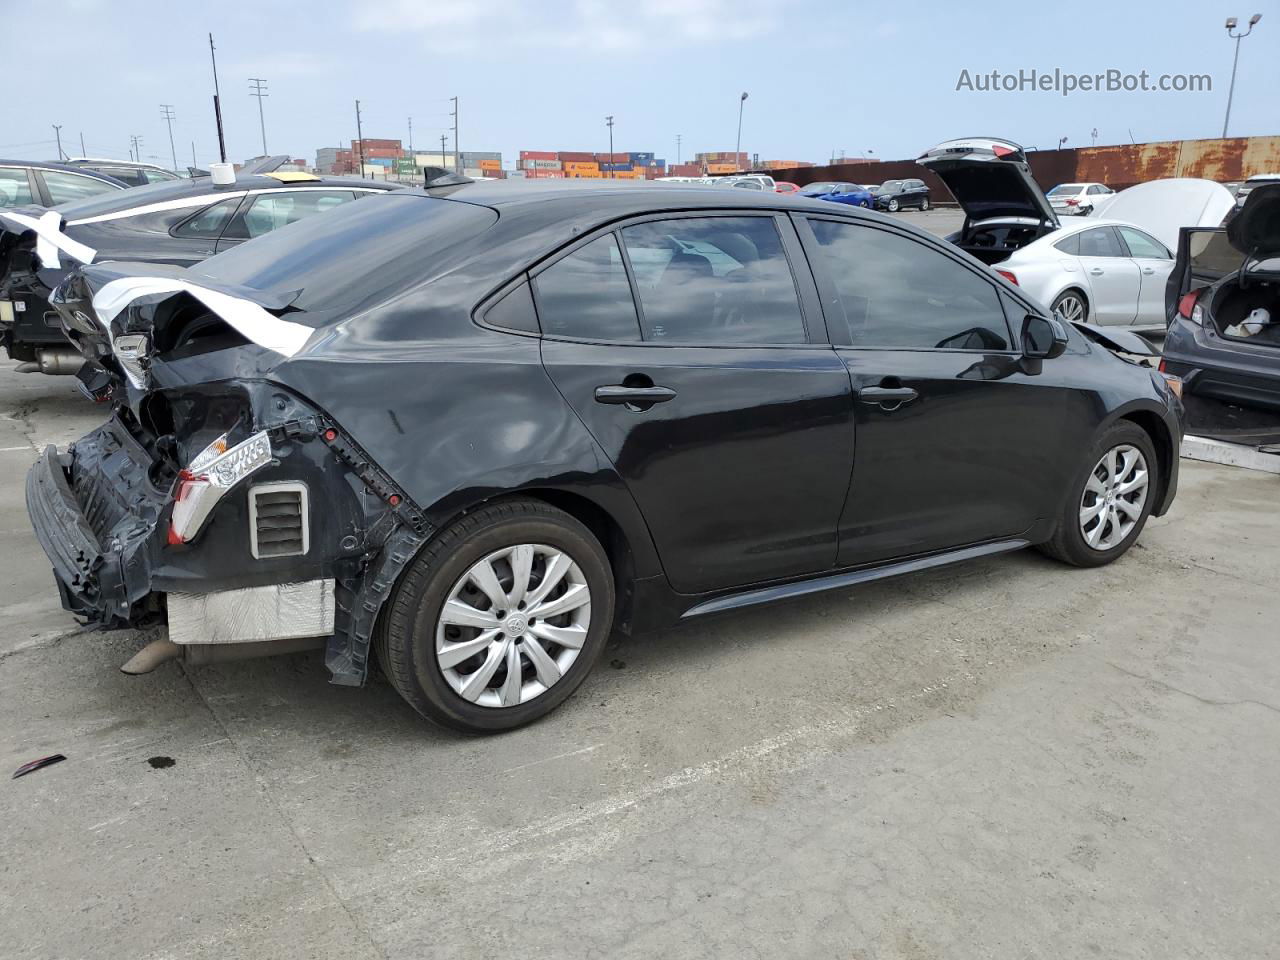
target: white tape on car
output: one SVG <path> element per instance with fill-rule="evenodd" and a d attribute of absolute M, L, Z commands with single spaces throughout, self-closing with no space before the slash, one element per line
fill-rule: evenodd
<path fill-rule="evenodd" d="M 96 253 L 94 249 L 69 237 L 61 231 L 61 216 L 54 211 L 48 211 L 38 218 L 14 212 L 0 212 L 0 217 L 26 229 L 34 231 L 37 237 L 37 246 L 36 251 L 43 267 L 57 269 L 61 266 L 58 251 L 63 251 L 70 257 L 84 264 L 92 263 Z"/>
<path fill-rule="evenodd" d="M 203 287 L 188 280 L 162 277 L 126 277 L 108 282 L 93 297 L 93 308 L 103 326 L 108 329 L 112 320 L 133 301 L 144 296 L 188 292 L 250 341 L 290 358 L 301 350 L 314 330 L 310 327 L 276 317 L 256 303 Z"/>

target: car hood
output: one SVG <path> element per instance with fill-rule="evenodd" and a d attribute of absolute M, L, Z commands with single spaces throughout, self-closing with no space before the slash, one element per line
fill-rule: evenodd
<path fill-rule="evenodd" d="M 1093 206 L 1090 216 L 1129 223 L 1142 228 L 1171 249 L 1177 249 L 1179 229 L 1183 227 L 1217 227 L 1235 203 L 1229 191 L 1214 181 L 1190 178 L 1169 178 L 1143 183 L 1103 198 Z"/>
<path fill-rule="evenodd" d="M 970 138 L 943 142 L 917 157 L 917 162 L 938 176 L 945 184 L 970 220 L 1010 217 L 1028 217 L 1055 225 L 1060 221 L 1044 193 L 1032 176 L 1023 148 L 1013 142 L 990 138 Z"/>
<path fill-rule="evenodd" d="M 1227 239 L 1235 249 L 1243 254 L 1249 254 L 1260 260 L 1280 257 L 1280 182 L 1262 184 L 1252 188 L 1239 211 L 1226 226 Z"/>

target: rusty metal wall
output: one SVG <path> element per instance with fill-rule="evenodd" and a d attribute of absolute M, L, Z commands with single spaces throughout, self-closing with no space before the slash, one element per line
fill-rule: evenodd
<path fill-rule="evenodd" d="M 1198 177 L 1222 182 L 1242 180 L 1257 174 L 1280 172 L 1280 136 L 1173 141 L 1034 152 L 1027 154 L 1035 180 L 1046 190 L 1059 183 L 1078 181 L 1097 181 L 1119 190 L 1149 180 L 1173 177 Z M 872 184 L 891 179 L 918 178 L 929 184 L 935 202 L 948 202 L 953 198 L 938 179 L 911 160 L 904 160 L 789 169 L 769 171 L 774 178 L 802 185 L 816 181 L 837 180 Z"/>

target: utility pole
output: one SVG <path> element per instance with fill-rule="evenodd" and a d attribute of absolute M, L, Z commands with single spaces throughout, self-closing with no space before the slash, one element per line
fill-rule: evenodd
<path fill-rule="evenodd" d="M 1097 128 L 1095 127 L 1091 129 L 1091 146 L 1096 146 L 1096 141 L 1098 133 Z"/>
<path fill-rule="evenodd" d="M 166 120 L 171 146 L 171 154 L 173 162 L 173 170 L 177 173 L 176 149 L 174 145 L 172 126 L 172 121 L 176 119 L 172 105 L 161 104 L 162 114 L 162 118 Z"/>
<path fill-rule="evenodd" d="M 266 80 L 259 78 L 249 78 L 250 82 L 253 87 L 249 94 L 258 98 L 260 118 L 260 125 L 262 140 L 262 146 L 263 156 L 267 156 L 267 148 L 265 136 L 265 125 L 262 99 L 270 95 L 265 90 Z"/>
<path fill-rule="evenodd" d="M 57 142 L 58 157 L 59 161 L 64 160 L 64 155 L 62 151 L 60 139 L 60 133 L 61 125 L 52 124 L 52 126 L 55 131 Z"/>
<path fill-rule="evenodd" d="M 219 148 L 220 161 L 226 163 L 226 151 L 223 124 L 220 106 L 220 94 L 216 64 L 216 57 L 213 36 L 209 32 L 209 40 L 214 80 L 215 84 L 214 107 Z"/>
<path fill-rule="evenodd" d="M 744 91 L 740 96 L 739 109 L 737 143 L 735 150 L 735 164 L 738 163 L 740 152 L 741 134 L 743 110 L 746 99 L 748 99 L 748 93 Z"/>
<path fill-rule="evenodd" d="M 141 162 L 141 156 L 140 149 L 143 139 L 142 135 L 131 135 L 131 141 L 132 147 L 131 154 L 136 162 Z"/>
<path fill-rule="evenodd" d="M 196 150 L 194 140 L 191 144 L 192 152 L 192 168 L 198 169 L 199 167 L 196 156 Z"/>
<path fill-rule="evenodd" d="M 446 145 L 447 135 L 443 132 L 440 137 L 441 145 L 441 166 L 443 167 L 445 163 Z"/>
<path fill-rule="evenodd" d="M 363 153 L 363 142 L 361 120 L 360 102 L 357 98 L 355 102 L 357 129 L 357 143 L 359 163 L 359 169 L 357 175 L 363 177 L 364 158 Z"/>
<path fill-rule="evenodd" d="M 458 97 L 455 96 L 451 98 L 453 105 L 453 109 L 451 114 L 454 120 L 453 129 L 454 151 L 454 172 L 460 175 L 462 171 L 460 164 L 460 155 L 458 137 Z"/>
<path fill-rule="evenodd" d="M 1239 56 L 1240 42 L 1243 38 L 1251 34 L 1253 28 L 1261 20 L 1261 14 L 1253 14 L 1248 23 L 1248 29 L 1242 33 L 1235 33 L 1238 21 L 1235 17 L 1231 17 L 1226 20 L 1226 28 L 1229 38 L 1235 39 L 1235 50 L 1227 105 L 1222 136 L 1225 140 L 1228 134 L 1228 128 Z"/>
<path fill-rule="evenodd" d="M 677 142 L 677 164 L 682 164 L 682 159 L 681 148 L 682 136 L 678 134 L 676 135 Z"/>
<path fill-rule="evenodd" d="M 609 130 L 609 153 L 610 179 L 616 179 L 616 171 L 614 170 L 613 147 L 613 134 L 614 118 L 612 114 L 606 117 L 606 124 Z"/>
<path fill-rule="evenodd" d="M 412 119 L 411 115 L 408 119 L 409 141 L 409 153 L 411 157 L 413 154 L 413 134 Z"/>
<path fill-rule="evenodd" d="M 79 136 L 81 147 L 81 157 L 87 157 L 87 152 L 84 144 L 83 133 L 81 132 Z"/>

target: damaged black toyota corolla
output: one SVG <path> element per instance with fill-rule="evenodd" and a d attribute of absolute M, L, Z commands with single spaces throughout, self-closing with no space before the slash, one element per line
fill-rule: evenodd
<path fill-rule="evenodd" d="M 1166 380 L 1064 325 L 960 250 L 882 215 L 783 197 L 645 185 L 469 184 L 445 199 L 420 192 L 384 194 L 284 228 L 189 270 L 113 262 L 78 269 L 53 294 L 71 341 L 119 380 L 111 420 L 61 454 L 50 447 L 28 477 L 28 505 L 68 610 L 109 626 L 167 617 L 170 638 L 142 659 L 180 650 L 188 659 L 282 651 L 326 637 L 326 663 L 336 683 L 364 683 L 373 648 L 392 684 L 424 716 L 465 731 L 495 731 L 524 724 L 564 702 L 598 658 L 607 636 L 1032 545 L 1078 566 L 1109 563 L 1132 545 L 1149 515 L 1167 511 L 1175 493 L 1180 406 Z"/>

